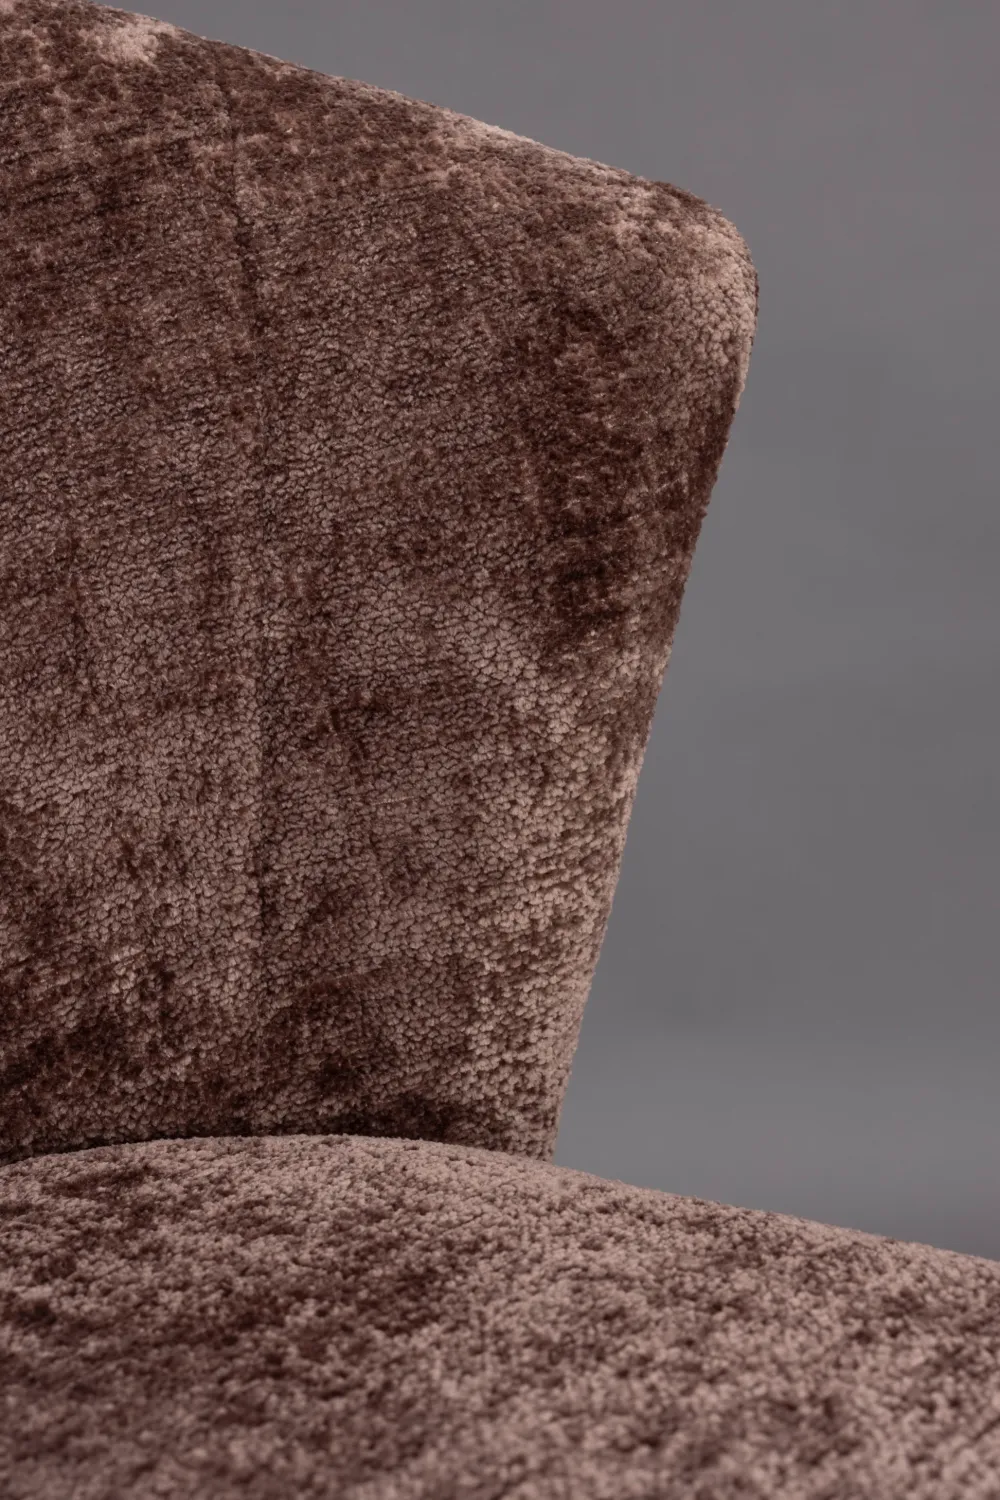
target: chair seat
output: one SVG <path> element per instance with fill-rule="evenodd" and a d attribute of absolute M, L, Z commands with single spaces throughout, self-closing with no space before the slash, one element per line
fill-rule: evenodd
<path fill-rule="evenodd" d="M 347 1497 L 362 1500 L 634 1500 L 640 1497 L 965 1500 L 1000 1497 L 1000 1263 L 785 1216 L 645 1190 L 521 1157 L 436 1143 L 351 1136 L 173 1139 L 38 1157 L 0 1168 L 0 1492 L 10 1500 L 108 1500 L 112 1497 Z"/>

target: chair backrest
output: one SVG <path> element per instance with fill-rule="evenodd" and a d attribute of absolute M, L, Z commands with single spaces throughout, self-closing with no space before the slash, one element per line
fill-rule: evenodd
<path fill-rule="evenodd" d="M 720 214 L 687 192 L 555 150 L 435 106 L 82 0 L 0 0 L 0 1158 L 162 1137 L 312 1132 L 426 1137 L 550 1157 L 584 1005 L 612 903 L 636 782 L 698 532 L 745 378 L 756 318 L 756 278 L 744 241 Z"/>

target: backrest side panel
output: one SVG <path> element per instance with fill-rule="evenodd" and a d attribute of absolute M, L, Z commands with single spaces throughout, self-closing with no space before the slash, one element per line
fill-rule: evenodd
<path fill-rule="evenodd" d="M 246 314 L 225 105 L 206 56 L 191 47 L 168 54 L 160 77 L 99 43 L 114 34 L 95 6 L 33 6 L 0 14 L 3 106 L 0 274 L 0 1008 L 0 1147 L 5 1155 L 223 1126 L 230 1117 L 251 1119 L 239 1096 L 260 966 L 260 897 L 255 865 L 261 830 L 260 575 L 257 373 Z"/>

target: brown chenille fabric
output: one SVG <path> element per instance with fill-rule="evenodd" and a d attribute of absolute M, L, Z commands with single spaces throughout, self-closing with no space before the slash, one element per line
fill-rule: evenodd
<path fill-rule="evenodd" d="M 633 795 L 694 546 L 746 374 L 756 315 L 757 280 L 742 238 L 718 212 L 688 192 L 564 153 L 429 104 L 81 0 L 0 0 L 0 1160 L 111 1143 L 188 1136 L 330 1132 L 434 1139 L 550 1158 L 584 1004 L 610 909 Z"/>
<path fill-rule="evenodd" d="M 615 885 L 632 798 L 699 528 L 745 377 L 756 315 L 756 278 L 742 239 L 702 200 L 421 103 L 82 0 L 0 0 L 0 1495 L 5 1500 L 960 1500 L 1000 1500 L 1000 1264 L 882 1237 L 608 1182 L 549 1162 L 570 1060 Z"/>
<path fill-rule="evenodd" d="M 383 1138 L 286 1136 L 257 1139 L 163 1141 L 36 1158 L 0 1168 L 0 1486 L 6 1500 L 298 1500 L 302 1495 L 344 1500 L 995 1500 L 1000 1493 L 1000 1263 L 795 1218 L 660 1193 L 481 1148 Z"/>

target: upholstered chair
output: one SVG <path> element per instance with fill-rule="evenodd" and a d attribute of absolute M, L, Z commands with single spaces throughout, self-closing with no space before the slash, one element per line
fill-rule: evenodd
<path fill-rule="evenodd" d="M 632 800 L 696 540 L 745 379 L 757 314 L 757 279 L 740 234 L 701 198 L 406 97 L 83 0 L 0 0 L 0 1494 L 7 1500 L 342 1497 L 346 1500 L 996 1500 L 1000 1495 L 1000 1264 L 881 1236 L 629 1186 L 552 1165 L 560 1108 L 619 869 Z"/>

